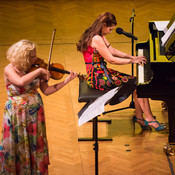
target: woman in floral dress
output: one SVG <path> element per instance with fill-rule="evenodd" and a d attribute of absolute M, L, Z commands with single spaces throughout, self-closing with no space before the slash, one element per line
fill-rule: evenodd
<path fill-rule="evenodd" d="M 136 78 L 132 76 L 120 72 L 116 70 L 111 69 L 107 67 L 107 62 L 116 65 L 123 65 L 127 64 L 136 63 L 141 65 L 146 63 L 146 60 L 144 56 L 132 56 L 118 50 L 112 47 L 108 41 L 105 36 L 110 33 L 115 27 L 117 23 L 114 14 L 109 12 L 105 12 L 100 15 L 99 16 L 88 29 L 85 30 L 77 44 L 77 50 L 83 53 L 84 58 L 86 66 L 87 78 L 87 83 L 90 88 L 93 88 L 107 91 L 115 87 L 120 87 L 118 92 L 112 99 L 109 104 L 113 105 L 121 102 L 124 100 L 132 93 L 134 98 L 136 113 L 133 119 L 134 122 L 138 122 L 142 128 L 142 129 L 146 129 L 150 127 L 154 127 L 156 131 L 160 131 L 165 129 L 165 126 L 161 125 L 153 116 L 150 107 L 149 102 L 147 98 L 137 98 L 136 90 Z M 143 117 L 143 112 L 145 115 L 146 120 Z"/>
<path fill-rule="evenodd" d="M 47 175 L 49 162 L 48 145 L 46 135 L 45 119 L 43 103 L 42 98 L 36 89 L 40 88 L 43 94 L 48 95 L 52 94 L 56 92 L 77 76 L 77 74 L 71 71 L 70 75 L 62 82 L 51 86 L 48 86 L 47 82 L 50 77 L 50 72 L 42 68 L 39 68 L 29 73 L 27 73 L 31 66 L 37 60 L 36 53 L 36 47 L 34 43 L 27 40 L 21 40 L 10 47 L 7 52 L 7 59 L 11 62 L 4 68 L 4 78 L 7 90 L 8 97 L 7 101 L 5 105 L 3 123 L 2 135 L 0 149 L 0 174 L 21 175 Z"/>

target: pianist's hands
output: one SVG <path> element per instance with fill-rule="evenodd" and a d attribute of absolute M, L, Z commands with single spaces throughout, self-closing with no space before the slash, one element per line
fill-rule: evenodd
<path fill-rule="evenodd" d="M 147 61 L 145 56 L 133 56 L 132 59 L 132 63 L 136 63 L 140 65 L 146 64 Z"/>

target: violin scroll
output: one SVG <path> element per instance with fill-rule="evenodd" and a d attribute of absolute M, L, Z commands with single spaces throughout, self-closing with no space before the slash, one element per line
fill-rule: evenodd
<path fill-rule="evenodd" d="M 84 75 L 79 73 L 77 76 L 81 81 L 82 82 L 87 80 L 87 77 Z"/>

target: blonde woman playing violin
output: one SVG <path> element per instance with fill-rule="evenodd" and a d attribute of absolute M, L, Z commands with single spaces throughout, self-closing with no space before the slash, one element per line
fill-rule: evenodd
<path fill-rule="evenodd" d="M 72 80 L 77 77 L 77 74 L 71 71 L 69 76 L 63 81 L 57 84 L 50 86 L 48 86 L 47 82 L 50 77 L 50 73 L 45 69 L 39 68 L 29 73 L 27 73 L 31 66 L 37 60 L 36 51 L 36 46 L 34 43 L 27 40 L 21 40 L 10 47 L 7 52 L 7 59 L 11 62 L 4 68 L 4 79 L 7 89 L 8 99 L 6 102 L 4 111 L 3 126 L 2 136 L 0 148 L 0 174 L 48 174 L 49 157 L 48 152 L 48 145 L 46 136 L 45 119 L 43 104 L 41 97 L 37 90 L 39 87 L 44 95 L 49 95 L 55 93 L 63 87 Z"/>

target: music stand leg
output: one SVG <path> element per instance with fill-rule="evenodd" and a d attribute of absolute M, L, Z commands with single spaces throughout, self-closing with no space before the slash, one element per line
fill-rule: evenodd
<path fill-rule="evenodd" d="M 93 129 L 94 127 L 93 131 L 93 135 L 94 141 L 95 141 L 93 150 L 95 151 L 95 175 L 98 175 L 98 123 L 97 119 L 98 121 L 98 116 L 94 118 L 93 121 Z"/>

